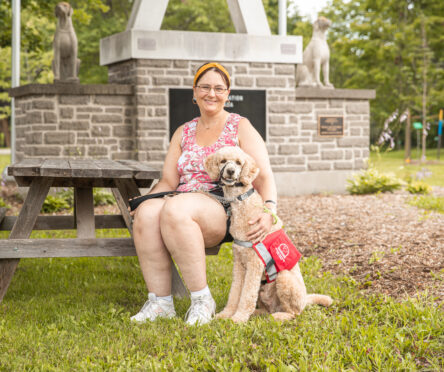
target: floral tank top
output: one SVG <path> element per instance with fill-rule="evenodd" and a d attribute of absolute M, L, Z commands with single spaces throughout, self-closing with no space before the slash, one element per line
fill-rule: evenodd
<path fill-rule="evenodd" d="M 204 161 L 206 157 L 223 147 L 230 146 L 238 146 L 238 126 L 241 116 L 233 113 L 229 113 L 225 126 L 219 138 L 213 145 L 202 147 L 196 143 L 196 128 L 199 117 L 184 124 L 181 145 L 182 153 L 177 162 L 177 167 L 180 177 L 179 185 L 177 191 L 199 191 L 197 190 L 207 191 L 217 186 L 217 185 L 208 175 L 204 168 Z"/>

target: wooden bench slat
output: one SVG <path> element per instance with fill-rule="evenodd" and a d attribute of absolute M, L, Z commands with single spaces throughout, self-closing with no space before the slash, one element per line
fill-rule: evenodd
<path fill-rule="evenodd" d="M 78 178 L 101 178 L 102 174 L 101 169 L 90 159 L 69 159 L 69 165 L 71 169 L 71 176 Z"/>
<path fill-rule="evenodd" d="M 0 239 L 0 258 L 14 259 L 23 258 L 38 258 L 61 257 L 95 257 L 118 256 L 135 256 L 136 252 L 132 238 L 105 238 L 97 239 L 93 239 Z"/>
<path fill-rule="evenodd" d="M 40 167 L 44 160 L 39 158 L 31 158 L 29 159 L 25 159 L 8 167 L 8 175 L 13 176 L 40 176 Z"/>
<path fill-rule="evenodd" d="M 68 230 L 75 229 L 74 216 L 66 215 L 58 215 L 54 216 L 38 216 L 35 224 L 32 230 Z M 96 229 L 103 229 L 126 228 L 126 226 L 122 215 L 95 215 L 95 223 Z M 18 217 L 16 216 L 5 216 L 0 225 L 0 231 L 10 231 Z"/>

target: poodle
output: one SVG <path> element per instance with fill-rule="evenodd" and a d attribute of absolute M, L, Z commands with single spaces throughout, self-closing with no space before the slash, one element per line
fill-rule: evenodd
<path fill-rule="evenodd" d="M 314 294 L 307 294 L 302 275 L 298 263 L 292 269 L 278 272 L 275 281 L 261 285 L 261 281 L 265 276 L 263 263 L 254 249 L 238 244 L 236 240 L 247 241 L 247 233 L 251 227 L 248 222 L 264 210 L 262 197 L 252 188 L 252 182 L 258 176 L 259 171 L 253 159 L 238 147 L 224 147 L 205 159 L 205 169 L 211 178 L 220 182 L 224 192 L 224 198 L 231 203 L 231 220 L 230 233 L 235 239 L 233 246 L 233 270 L 232 283 L 227 304 L 222 312 L 217 314 L 217 318 L 230 318 L 237 323 L 246 322 L 252 314 L 271 313 L 276 320 L 289 320 L 300 314 L 308 304 L 319 304 L 325 306 L 331 306 L 332 300 L 329 296 Z M 282 222 L 278 217 L 270 233 L 282 229 Z"/>

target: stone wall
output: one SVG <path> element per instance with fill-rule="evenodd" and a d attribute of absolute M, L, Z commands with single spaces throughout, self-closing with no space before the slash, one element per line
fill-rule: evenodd
<path fill-rule="evenodd" d="M 123 159 L 131 159 L 135 157 L 134 150 L 134 122 L 133 87 L 128 85 L 74 85 L 70 84 L 40 85 L 35 84 L 19 87 L 10 90 L 10 94 L 15 97 L 16 129 L 16 157 L 17 161 L 27 157 L 85 157 Z"/>

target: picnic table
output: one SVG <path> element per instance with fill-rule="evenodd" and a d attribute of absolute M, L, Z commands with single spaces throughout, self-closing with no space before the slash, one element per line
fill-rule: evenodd
<path fill-rule="evenodd" d="M 147 188 L 160 178 L 160 172 L 141 162 L 130 160 L 86 159 L 32 159 L 23 160 L 8 167 L 8 174 L 14 177 L 19 186 L 29 186 L 26 198 L 18 216 L 5 216 L 6 208 L 0 209 L 0 230 L 10 230 L 9 239 L 0 239 L 0 303 L 6 293 L 20 258 L 68 257 L 129 256 L 136 256 L 133 238 L 95 238 L 95 229 L 116 228 L 127 228 L 132 234 L 132 220 L 127 209 L 128 199 L 140 195 L 139 188 Z M 40 211 L 51 187 L 74 187 L 74 212 L 72 216 L 39 216 Z M 120 215 L 94 215 L 93 187 L 111 188 L 121 213 Z M 32 230 L 61 230 L 64 229 L 77 229 L 77 239 L 29 239 Z M 189 295 L 173 263 L 173 294 L 180 297 Z M 213 254 L 218 252 L 208 250 L 207 254 Z"/>

